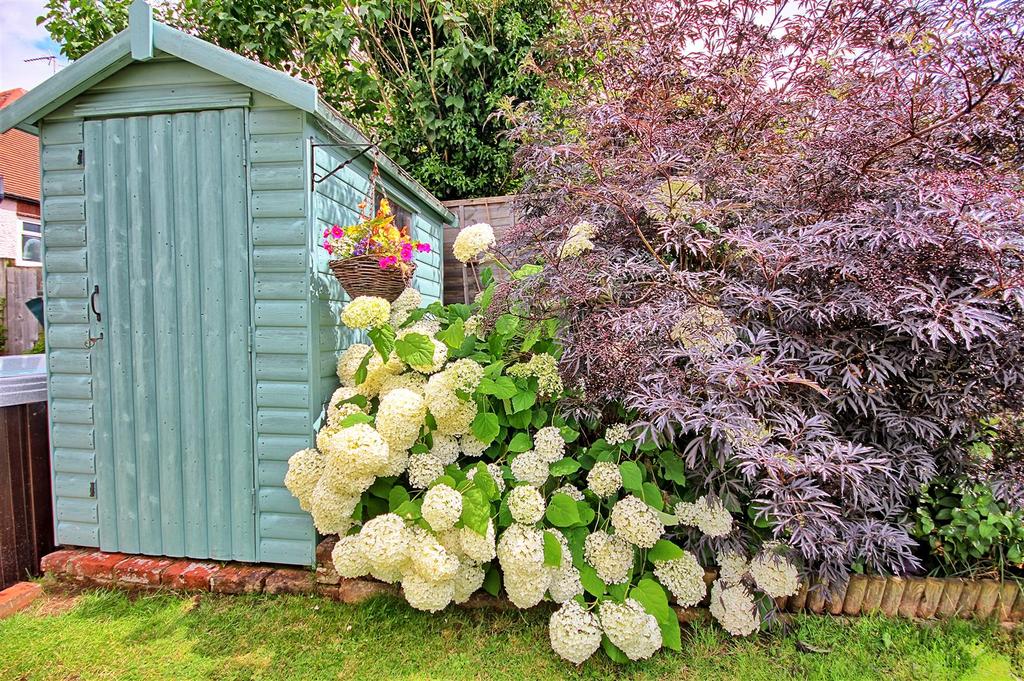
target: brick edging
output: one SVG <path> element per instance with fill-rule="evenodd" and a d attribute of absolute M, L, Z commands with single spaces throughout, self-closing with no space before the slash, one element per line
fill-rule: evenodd
<path fill-rule="evenodd" d="M 358 603 L 380 595 L 399 595 L 399 587 L 370 579 L 349 579 L 340 577 L 333 568 L 330 557 L 336 538 L 327 538 L 316 548 L 317 566 L 315 571 L 290 567 L 137 556 L 84 549 L 66 548 L 45 556 L 41 564 L 42 571 L 50 577 L 65 583 L 149 590 L 163 589 L 231 594 L 263 593 L 272 594 L 315 594 L 347 603 Z M 1021 622 L 1024 618 L 1024 593 L 1018 582 L 953 578 L 889 577 L 854 575 L 844 590 L 829 598 L 822 588 L 810 588 L 804 583 L 797 595 L 776 600 L 782 611 L 849 616 L 880 614 L 894 617 L 987 619 L 996 618 L 1002 622 Z M 514 607 L 506 600 L 477 592 L 464 606 L 508 609 Z M 675 608 L 680 621 L 689 622 L 706 616 L 703 608 Z M 706 580 L 714 579 L 714 573 L 707 573 Z"/>

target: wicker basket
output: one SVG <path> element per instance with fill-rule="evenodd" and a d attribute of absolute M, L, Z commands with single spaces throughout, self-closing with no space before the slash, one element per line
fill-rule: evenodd
<path fill-rule="evenodd" d="M 412 268 L 406 273 L 397 268 L 380 269 L 377 258 L 370 256 L 358 256 L 340 260 L 332 260 L 328 263 L 331 270 L 349 296 L 353 299 L 360 296 L 376 296 L 384 298 L 390 302 L 395 300 L 407 286 L 412 274 Z"/>

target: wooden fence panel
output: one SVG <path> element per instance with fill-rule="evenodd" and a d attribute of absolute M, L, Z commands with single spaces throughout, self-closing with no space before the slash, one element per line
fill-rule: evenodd
<path fill-rule="evenodd" d="M 7 338 L 6 348 L 3 354 L 23 354 L 29 351 L 37 341 L 41 328 L 35 317 L 24 304 L 29 300 L 42 295 L 42 272 L 40 267 L 15 267 L 0 261 L 0 297 L 6 300 L 3 317 L 0 321 L 6 330 Z"/>
<path fill-rule="evenodd" d="M 473 271 L 454 258 L 452 246 L 460 228 L 482 222 L 489 223 L 494 229 L 496 237 L 500 240 L 503 233 L 518 222 L 518 217 L 512 209 L 513 195 L 449 201 L 444 203 L 458 218 L 456 226 L 446 226 L 444 237 L 444 285 L 443 300 L 445 304 L 470 302 L 479 290 L 478 278 Z M 500 271 L 494 273 L 499 276 Z"/>

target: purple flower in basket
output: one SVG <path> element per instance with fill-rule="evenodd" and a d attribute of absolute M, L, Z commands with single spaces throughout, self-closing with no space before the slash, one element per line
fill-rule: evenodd
<path fill-rule="evenodd" d="M 368 238 L 360 241 L 354 246 L 353 251 L 353 256 L 360 256 L 366 254 L 368 243 Z"/>

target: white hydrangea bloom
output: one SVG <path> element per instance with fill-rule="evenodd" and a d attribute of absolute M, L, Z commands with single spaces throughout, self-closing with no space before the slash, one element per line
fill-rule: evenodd
<path fill-rule="evenodd" d="M 435 536 L 418 526 L 414 526 L 409 531 L 408 557 L 411 569 L 424 579 L 431 581 L 442 581 L 454 579 L 459 567 L 459 559 L 447 551 L 440 543 Z"/>
<path fill-rule="evenodd" d="M 622 479 L 620 469 L 615 463 L 599 461 L 595 463 L 587 477 L 588 488 L 600 497 L 609 497 L 617 493 L 622 486 Z"/>
<path fill-rule="evenodd" d="M 409 605 L 416 609 L 429 612 L 436 612 L 442 610 L 450 604 L 454 595 L 454 580 L 432 581 L 422 578 L 418 573 L 406 573 L 401 580 L 402 591 Z"/>
<path fill-rule="evenodd" d="M 664 532 L 664 527 L 656 511 L 644 501 L 632 495 L 619 500 L 612 509 L 610 519 L 617 535 L 642 548 L 652 548 L 661 537 Z"/>
<path fill-rule="evenodd" d="M 488 527 L 485 535 L 481 535 L 469 527 L 462 527 L 457 530 L 461 549 L 467 558 L 480 563 L 488 563 L 496 557 L 495 527 L 493 521 L 488 521 Z"/>
<path fill-rule="evenodd" d="M 537 523 L 544 516 L 546 505 L 543 497 L 537 489 L 531 486 L 525 485 L 513 488 L 506 498 L 509 509 L 514 520 L 519 523 L 530 524 Z"/>
<path fill-rule="evenodd" d="M 284 480 L 285 486 L 298 501 L 301 508 L 308 512 L 310 508 L 311 498 L 314 490 L 323 473 L 325 466 L 325 459 L 321 453 L 315 449 L 305 449 L 297 452 L 289 458 L 287 471 Z"/>
<path fill-rule="evenodd" d="M 327 409 L 327 425 L 332 426 L 336 426 L 347 417 L 355 414 L 364 413 L 364 409 L 354 403 L 345 401 L 359 394 L 355 388 L 346 386 L 342 386 L 335 390 L 328 402 Z"/>
<path fill-rule="evenodd" d="M 389 447 L 405 450 L 413 446 L 418 439 L 426 415 L 427 407 L 422 396 L 408 389 L 400 388 L 392 391 L 380 399 L 376 417 L 376 429 Z"/>
<path fill-rule="evenodd" d="M 468 562 L 463 562 L 453 580 L 454 591 L 453 594 L 453 601 L 458 604 L 466 602 L 470 597 L 474 593 L 482 587 L 485 577 L 485 570 L 480 566 L 474 563 Z"/>
<path fill-rule="evenodd" d="M 344 534 L 354 523 L 352 515 L 359 500 L 358 496 L 349 496 L 337 493 L 322 482 L 316 485 L 310 499 L 310 512 L 315 526 L 321 534 Z"/>
<path fill-rule="evenodd" d="M 535 607 L 542 601 L 549 586 L 550 576 L 542 570 L 536 573 L 526 572 L 504 572 L 504 588 L 509 599 L 516 607 L 524 610 Z"/>
<path fill-rule="evenodd" d="M 381 472 L 380 476 L 401 476 L 407 469 L 410 456 L 408 451 L 403 449 L 389 448 L 389 457 L 386 465 Z"/>
<path fill-rule="evenodd" d="M 477 362 L 468 358 L 465 358 L 454 361 L 445 368 L 445 372 L 451 375 L 449 379 L 453 388 L 468 393 L 474 392 L 479 385 L 484 375 L 484 368 Z"/>
<path fill-rule="evenodd" d="M 356 386 L 356 390 L 362 395 L 368 398 L 377 397 L 383 384 L 389 377 L 400 374 L 403 369 L 400 362 L 389 361 L 386 363 L 381 360 L 380 356 L 374 353 L 367 366 L 367 374 L 365 380 Z"/>
<path fill-rule="evenodd" d="M 332 551 L 332 561 L 336 571 L 341 577 L 350 578 L 357 578 L 367 575 L 370 571 L 372 566 L 362 551 L 362 544 L 358 535 L 341 536 Z"/>
<path fill-rule="evenodd" d="M 561 568 L 555 571 L 548 589 L 549 594 L 556 603 L 564 603 L 578 595 L 583 594 L 583 587 L 581 582 L 579 570 L 572 564 L 570 555 L 568 561 L 563 554 L 563 564 Z"/>
<path fill-rule="evenodd" d="M 559 428 L 553 426 L 550 426 L 539 429 L 534 437 L 534 450 L 539 458 L 546 463 L 550 464 L 563 458 L 565 450 L 566 442 L 562 436 Z"/>
<path fill-rule="evenodd" d="M 385 568 L 371 567 L 370 575 L 375 579 L 390 584 L 398 583 L 403 577 L 402 565 L 397 568 Z"/>
<path fill-rule="evenodd" d="M 429 338 L 434 345 L 434 350 L 431 363 L 427 364 L 409 364 L 410 368 L 424 374 L 432 374 L 441 370 L 448 358 L 448 349 L 446 344 L 434 338 Z"/>
<path fill-rule="evenodd" d="M 537 487 L 544 485 L 549 476 L 548 464 L 540 458 L 533 449 L 517 455 L 510 464 L 511 473 L 518 480 Z"/>
<path fill-rule="evenodd" d="M 496 463 L 488 463 L 486 466 L 488 472 L 501 494 L 505 493 L 506 485 L 500 465 Z M 478 468 L 474 467 L 469 469 L 466 474 L 469 480 L 473 480 Z"/>
<path fill-rule="evenodd" d="M 348 471 L 340 467 L 327 465 L 318 484 L 324 485 L 336 494 L 351 496 L 359 496 L 371 486 L 376 478 L 372 475 L 363 476 L 353 475 Z"/>
<path fill-rule="evenodd" d="M 407 473 L 410 486 L 416 489 L 425 489 L 436 479 L 444 474 L 444 466 L 435 458 L 429 454 L 416 454 L 409 457 Z"/>
<path fill-rule="evenodd" d="M 471 433 L 467 433 L 459 438 L 459 446 L 462 454 L 468 457 L 477 457 L 482 455 L 489 445 L 481 440 Z"/>
<path fill-rule="evenodd" d="M 725 551 L 717 554 L 716 559 L 720 568 L 719 573 L 719 580 L 726 585 L 738 584 L 745 576 L 750 568 L 747 559 L 742 555 L 734 551 Z"/>
<path fill-rule="evenodd" d="M 616 446 L 623 444 L 629 440 L 629 429 L 627 425 L 623 423 L 617 423 L 608 427 L 605 432 L 604 439 L 609 445 Z"/>
<path fill-rule="evenodd" d="M 694 607 L 703 600 L 707 593 L 707 587 L 704 581 L 705 571 L 691 552 L 685 551 L 682 557 L 667 561 L 655 562 L 654 574 L 660 583 L 671 592 L 680 607 Z"/>
<path fill-rule="evenodd" d="M 444 412 L 431 410 L 437 424 L 437 432 L 445 435 L 456 436 L 461 436 L 470 432 L 472 423 L 478 412 L 478 407 L 475 401 L 462 401 L 454 397 L 457 402 L 453 409 Z"/>
<path fill-rule="evenodd" d="M 387 513 L 372 518 L 363 525 L 358 535 L 362 551 L 374 569 L 384 571 L 398 569 L 404 564 L 408 557 L 412 535 L 401 517 L 393 513 Z"/>
<path fill-rule="evenodd" d="M 505 589 L 510 601 L 522 610 L 533 607 L 542 600 L 551 580 L 550 572 L 544 567 L 543 536 L 542 531 L 526 525 L 514 523 L 502 533 L 497 545 L 497 557 L 503 573 Z"/>
<path fill-rule="evenodd" d="M 584 501 L 585 498 L 583 493 L 574 485 L 570 483 L 567 483 L 554 490 L 553 494 L 565 494 L 576 501 Z"/>
<path fill-rule="evenodd" d="M 389 323 L 391 314 L 391 305 L 386 299 L 374 296 L 359 296 L 354 299 L 343 308 L 341 315 L 341 322 L 351 329 L 370 329 L 379 327 Z"/>
<path fill-rule="evenodd" d="M 458 458 L 460 451 L 459 441 L 455 438 L 437 433 L 432 434 L 432 446 L 429 454 L 439 461 L 444 465 L 450 465 L 455 463 Z"/>
<path fill-rule="evenodd" d="M 549 637 L 552 648 L 557 655 L 574 664 L 579 665 L 593 655 L 600 646 L 603 632 L 597 616 L 585 610 L 575 601 L 568 601 L 560 609 L 553 613 L 549 621 Z"/>
<path fill-rule="evenodd" d="M 347 387 L 353 387 L 355 384 L 355 374 L 359 366 L 367 353 L 371 349 L 369 345 L 361 343 L 354 343 L 347 348 L 340 357 L 337 364 L 337 374 L 343 385 Z"/>
<path fill-rule="evenodd" d="M 426 380 L 424 376 L 420 374 L 412 372 L 407 372 L 399 374 L 390 374 L 385 376 L 382 381 L 377 396 L 382 399 L 393 390 L 401 388 L 409 390 L 423 397 Z"/>
<path fill-rule="evenodd" d="M 712 586 L 710 604 L 710 612 L 726 631 L 735 636 L 747 636 L 759 629 L 760 625 L 760 620 L 752 594 L 744 584 L 739 584 L 723 587 L 721 580 L 716 580 Z"/>
<path fill-rule="evenodd" d="M 393 327 L 397 328 L 407 320 L 411 312 L 420 306 L 422 300 L 422 296 L 418 290 L 411 287 L 406 287 L 402 292 L 391 304 L 391 309 L 390 322 Z"/>
<path fill-rule="evenodd" d="M 466 335 L 472 335 L 479 336 L 479 334 L 483 320 L 480 315 L 471 315 L 464 323 L 464 331 Z"/>
<path fill-rule="evenodd" d="M 462 510 L 462 494 L 446 484 L 440 484 L 429 489 L 424 495 L 421 509 L 422 517 L 435 532 L 442 532 L 452 529 L 461 516 Z"/>
<path fill-rule="evenodd" d="M 328 468 L 336 468 L 353 477 L 378 475 L 387 464 L 389 455 L 388 446 L 377 430 L 364 422 L 340 430 L 325 442 L 323 450 Z"/>
<path fill-rule="evenodd" d="M 495 245 L 496 241 L 492 226 L 486 223 L 478 223 L 464 228 L 459 232 L 453 244 L 452 250 L 456 259 L 465 264 L 485 253 Z"/>
<path fill-rule="evenodd" d="M 594 244 L 592 240 L 596 235 L 596 229 L 590 222 L 584 221 L 580 221 L 573 225 L 570 229 L 565 239 L 559 248 L 559 259 L 575 258 L 581 255 L 581 254 L 594 248 Z"/>
<path fill-rule="evenodd" d="M 584 544 L 584 557 L 587 563 L 591 565 L 602 580 L 608 584 L 626 583 L 632 568 L 634 557 L 634 550 L 632 545 L 623 538 L 608 534 L 601 530 L 597 530 L 586 537 Z"/>
<path fill-rule="evenodd" d="M 794 595 L 799 591 L 800 586 L 798 569 L 788 559 L 775 553 L 770 549 L 763 551 L 751 561 L 749 571 L 759 589 L 772 598 L 777 598 Z"/>
<path fill-rule="evenodd" d="M 719 502 L 710 500 L 706 497 L 703 497 L 696 502 L 698 512 L 697 525 L 698 529 L 707 536 L 717 538 L 724 537 L 732 531 L 733 521 L 730 512 Z"/>
<path fill-rule="evenodd" d="M 660 628 L 654 616 L 646 612 L 641 604 L 634 599 L 628 598 L 621 604 L 609 600 L 603 601 L 599 607 L 600 623 L 609 640 L 631 660 L 649 659 L 662 645 L 662 636 Z"/>
<path fill-rule="evenodd" d="M 681 501 L 676 504 L 674 511 L 679 523 L 680 524 L 691 527 L 696 527 L 700 516 L 699 510 L 696 504 L 689 502 L 685 502 Z"/>

